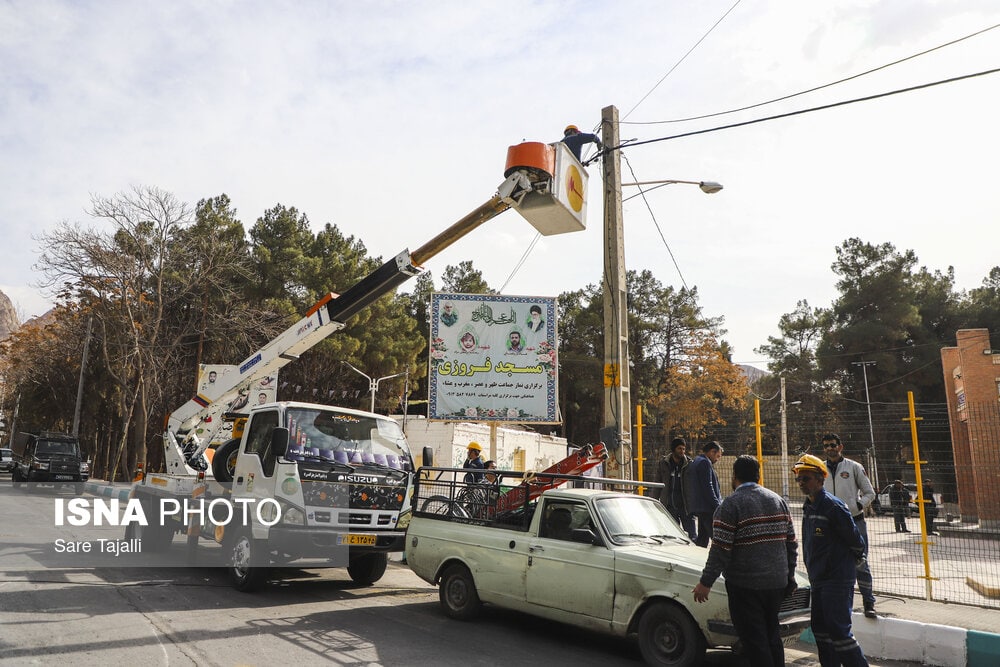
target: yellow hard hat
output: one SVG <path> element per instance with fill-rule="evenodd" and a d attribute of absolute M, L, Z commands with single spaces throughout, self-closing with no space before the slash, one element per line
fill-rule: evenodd
<path fill-rule="evenodd" d="M 482 449 L 478 442 L 473 441 L 468 444 L 468 449 L 478 451 L 482 451 Z"/>
<path fill-rule="evenodd" d="M 819 473 L 825 478 L 829 474 L 825 463 L 819 457 L 809 454 L 803 454 L 793 467 L 792 471 L 796 474 L 803 471 Z"/>
<path fill-rule="evenodd" d="M 571 132 L 578 133 L 580 132 L 579 128 L 573 124 L 569 124 L 564 130 L 564 135 L 565 135 Z"/>

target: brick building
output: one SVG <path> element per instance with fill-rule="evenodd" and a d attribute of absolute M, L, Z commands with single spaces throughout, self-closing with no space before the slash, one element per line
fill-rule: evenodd
<path fill-rule="evenodd" d="M 979 522 L 981 529 L 1000 530 L 1000 415 L 1000 350 L 991 347 L 989 330 L 985 329 L 964 329 L 957 332 L 957 346 L 941 349 L 960 511 L 963 522 Z"/>

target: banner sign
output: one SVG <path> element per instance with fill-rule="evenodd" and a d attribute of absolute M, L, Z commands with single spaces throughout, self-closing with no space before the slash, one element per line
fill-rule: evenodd
<path fill-rule="evenodd" d="M 530 423 L 557 423 L 556 301 L 555 297 L 541 297 L 435 293 L 431 298 L 429 382 L 429 420 L 496 421 Z"/>

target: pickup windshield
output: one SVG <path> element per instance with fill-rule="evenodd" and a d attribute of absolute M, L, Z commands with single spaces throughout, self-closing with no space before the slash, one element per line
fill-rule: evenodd
<path fill-rule="evenodd" d="M 355 466 L 383 467 L 398 470 L 412 470 L 412 459 L 401 428 L 394 420 L 382 418 L 375 418 L 329 410 L 302 408 L 290 408 L 287 412 L 288 427 L 290 435 L 288 453 L 291 458 L 298 458 L 327 460 Z"/>
<path fill-rule="evenodd" d="M 638 496 L 620 497 L 598 499 L 595 504 L 599 517 L 614 541 L 620 543 L 678 541 L 688 542 L 689 538 L 672 519 L 661 504 L 655 500 Z"/>
<path fill-rule="evenodd" d="M 66 441 L 38 440 L 36 445 L 35 452 L 39 454 L 78 455 L 78 443 Z"/>

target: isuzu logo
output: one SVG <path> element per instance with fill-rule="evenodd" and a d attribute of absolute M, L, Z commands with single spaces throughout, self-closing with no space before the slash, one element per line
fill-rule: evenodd
<path fill-rule="evenodd" d="M 342 475 L 337 478 L 337 480 L 351 483 L 368 484 L 374 484 L 378 483 L 379 479 L 377 476 L 365 475 Z"/>

